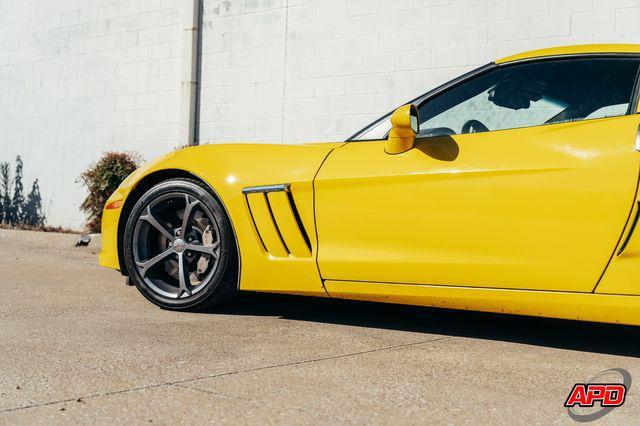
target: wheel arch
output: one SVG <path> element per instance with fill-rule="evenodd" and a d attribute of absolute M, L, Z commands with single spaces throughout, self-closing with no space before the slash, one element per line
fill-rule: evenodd
<path fill-rule="evenodd" d="M 129 275 L 124 259 L 124 250 L 123 241 L 125 228 L 128 218 L 136 203 L 142 196 L 146 192 L 154 186 L 160 183 L 171 179 L 182 178 L 191 179 L 199 182 L 205 186 L 216 200 L 220 203 L 231 225 L 236 251 L 238 258 L 238 287 L 239 287 L 241 267 L 241 261 L 240 250 L 234 225 L 228 209 L 223 201 L 214 188 L 202 178 L 190 172 L 180 169 L 163 169 L 151 173 L 145 176 L 136 184 L 127 197 L 123 206 L 118 223 L 117 236 L 117 246 L 118 260 L 121 274 L 127 276 Z"/>

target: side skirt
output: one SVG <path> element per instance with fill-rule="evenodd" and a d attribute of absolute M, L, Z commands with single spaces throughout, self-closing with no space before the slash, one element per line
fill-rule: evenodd
<path fill-rule="evenodd" d="M 640 325 L 640 296 L 566 292 L 521 290 L 466 287 L 376 283 L 339 281 L 324 281 L 326 289 L 331 297 L 347 299 L 457 309 L 532 316 L 632 325 Z"/>

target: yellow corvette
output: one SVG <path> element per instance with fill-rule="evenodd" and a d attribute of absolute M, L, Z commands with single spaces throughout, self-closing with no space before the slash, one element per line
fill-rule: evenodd
<path fill-rule="evenodd" d="M 274 292 L 640 325 L 640 246 L 638 185 L 640 168 L 640 116 L 638 112 L 640 45 L 590 45 L 538 50 L 498 60 L 430 91 L 366 127 L 345 142 L 298 145 L 235 144 L 206 145 L 175 151 L 142 167 L 127 178 L 104 206 L 101 264 L 126 274 L 145 297 L 161 307 L 179 310 L 198 309 L 226 301 L 240 290 Z"/>

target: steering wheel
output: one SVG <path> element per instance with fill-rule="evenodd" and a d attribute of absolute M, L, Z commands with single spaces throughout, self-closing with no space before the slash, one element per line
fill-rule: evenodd
<path fill-rule="evenodd" d="M 461 132 L 463 134 L 483 132 L 489 131 L 489 130 L 484 124 L 479 121 L 474 119 L 469 119 L 463 126 Z"/>

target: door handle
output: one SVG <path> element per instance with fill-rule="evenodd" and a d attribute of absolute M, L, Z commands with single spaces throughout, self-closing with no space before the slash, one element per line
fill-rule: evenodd
<path fill-rule="evenodd" d="M 623 243 L 615 256 L 620 256 L 626 248 L 634 232 L 640 218 L 640 202 L 636 202 L 636 212 L 632 223 Z"/>

